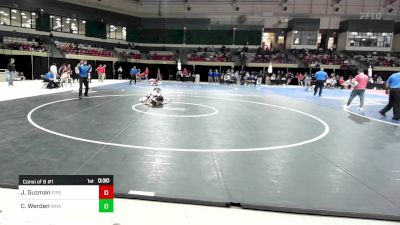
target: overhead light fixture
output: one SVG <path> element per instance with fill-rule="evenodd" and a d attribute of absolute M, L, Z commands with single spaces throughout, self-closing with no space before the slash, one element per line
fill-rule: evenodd
<path fill-rule="evenodd" d="M 0 14 L 4 14 L 5 12 L 4 11 L 0 11 Z"/>
<path fill-rule="evenodd" d="M 84 20 L 81 22 L 84 24 L 87 22 Z"/>
<path fill-rule="evenodd" d="M 15 20 L 17 18 L 14 16 L 10 18 L 13 19 Z"/>
<path fill-rule="evenodd" d="M 17 10 L 13 9 L 12 10 L 11 9 L 12 13 L 17 13 Z"/>
<path fill-rule="evenodd" d="M 25 15 L 25 13 L 23 12 L 21 12 L 21 15 Z"/>
<path fill-rule="evenodd" d="M 26 16 L 22 16 L 23 19 L 27 19 L 27 17 Z"/>
<path fill-rule="evenodd" d="M 10 14 L 5 13 L 2 15 L 7 16 Z"/>
<path fill-rule="evenodd" d="M 32 12 L 31 15 L 35 16 L 37 14 L 34 12 Z"/>

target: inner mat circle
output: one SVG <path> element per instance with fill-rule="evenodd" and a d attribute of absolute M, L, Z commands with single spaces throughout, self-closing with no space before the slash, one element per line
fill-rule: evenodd
<path fill-rule="evenodd" d="M 170 103 L 160 106 L 155 107 L 151 107 L 142 103 L 139 103 L 132 106 L 132 110 L 139 113 L 148 115 L 153 116 L 171 117 L 180 118 L 188 118 L 203 117 L 210 116 L 214 115 L 218 113 L 218 109 L 213 107 L 201 104 L 194 103 L 180 102 L 170 102 Z"/>
<path fill-rule="evenodd" d="M 132 103 L 138 100 L 138 96 L 134 95 L 115 95 L 95 96 L 80 100 L 73 98 L 46 103 L 31 110 L 27 117 L 30 123 L 37 128 L 43 131 L 66 138 L 89 143 L 135 149 L 163 150 L 176 151 L 253 151 L 289 148 L 304 145 L 320 140 L 329 133 L 329 126 L 320 118 L 299 110 L 266 103 L 239 99 L 204 96 L 177 95 L 172 98 L 179 102 L 189 102 L 218 108 L 219 112 L 213 116 L 194 118 L 176 118 L 144 115 L 139 113 L 132 113 Z"/>

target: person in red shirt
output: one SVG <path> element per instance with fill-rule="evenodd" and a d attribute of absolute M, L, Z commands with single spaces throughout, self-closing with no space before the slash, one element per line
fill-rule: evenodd
<path fill-rule="evenodd" d="M 359 96 L 360 100 L 360 104 L 359 111 L 363 111 L 364 100 L 364 96 L 365 92 L 368 82 L 369 78 L 364 72 L 367 72 L 362 69 L 359 69 L 358 71 L 358 75 L 351 81 L 355 83 L 355 84 L 347 103 L 345 107 L 346 108 L 348 109 L 353 99 L 357 96 Z"/>
<path fill-rule="evenodd" d="M 183 71 L 183 76 L 188 77 L 189 75 L 189 73 L 187 69 L 185 67 Z"/>
<path fill-rule="evenodd" d="M 96 69 L 96 70 L 98 77 L 98 82 L 101 82 L 101 71 L 102 65 L 100 64 Z"/>
<path fill-rule="evenodd" d="M 298 85 L 303 86 L 304 86 L 304 80 L 303 82 L 304 78 L 304 75 L 302 73 L 298 73 L 297 76 L 298 81 Z"/>
<path fill-rule="evenodd" d="M 144 76 L 146 80 L 148 80 L 149 70 L 146 66 L 146 68 L 144 72 Z"/>

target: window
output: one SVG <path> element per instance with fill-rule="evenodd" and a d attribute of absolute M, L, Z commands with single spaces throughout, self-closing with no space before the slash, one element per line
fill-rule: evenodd
<path fill-rule="evenodd" d="M 68 33 L 84 35 L 85 33 L 85 29 L 86 21 L 84 20 L 79 20 L 75 18 L 65 17 L 63 17 L 52 15 L 50 16 L 51 28 L 54 31 Z"/>
<path fill-rule="evenodd" d="M 21 14 L 20 10 L 14 9 L 12 9 L 11 12 L 11 26 L 14 26 L 21 27 Z"/>
<path fill-rule="evenodd" d="M 38 17 L 38 16 L 35 12 L 31 12 L 31 28 L 36 28 L 36 21 Z"/>
<path fill-rule="evenodd" d="M 61 32 L 62 30 L 61 17 L 57 16 L 52 16 L 54 15 L 50 16 L 51 22 L 51 30 Z"/>
<path fill-rule="evenodd" d="M 316 45 L 318 40 L 318 32 L 316 31 L 294 31 L 293 34 L 293 45 Z"/>
<path fill-rule="evenodd" d="M 107 28 L 107 38 L 113 39 L 126 40 L 126 27 L 122 27 L 113 25 L 108 25 Z"/>
<path fill-rule="evenodd" d="M 359 32 L 361 33 L 353 32 L 349 32 L 348 35 L 348 45 L 351 47 L 381 47 L 388 48 L 391 46 L 392 38 L 392 33 L 379 33 L 373 32 L 375 33 L 369 32 Z"/>
<path fill-rule="evenodd" d="M 31 12 L 27 11 L 21 11 L 21 15 L 22 27 L 29 28 L 33 27 L 32 26 Z"/>
<path fill-rule="evenodd" d="M 70 27 L 71 31 L 70 32 L 74 34 L 79 34 L 79 24 L 77 19 L 72 19 L 71 22 Z"/>
<path fill-rule="evenodd" d="M 0 24 L 3 25 L 9 26 L 10 24 L 10 9 L 6 8 L 4 8 L 0 7 Z"/>
<path fill-rule="evenodd" d="M 84 35 L 85 34 L 85 30 L 86 22 L 85 20 L 79 20 L 79 24 L 78 28 L 79 32 L 77 33 L 82 34 Z"/>

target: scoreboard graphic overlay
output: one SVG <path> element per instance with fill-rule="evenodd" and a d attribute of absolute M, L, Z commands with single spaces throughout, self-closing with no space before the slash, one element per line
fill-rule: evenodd
<path fill-rule="evenodd" d="M 20 209 L 26 212 L 44 212 L 48 213 L 49 211 L 54 213 L 61 212 L 76 213 L 74 212 L 85 213 L 114 213 L 114 182 L 113 175 L 19 175 L 19 205 Z"/>

